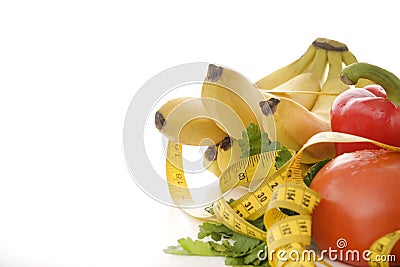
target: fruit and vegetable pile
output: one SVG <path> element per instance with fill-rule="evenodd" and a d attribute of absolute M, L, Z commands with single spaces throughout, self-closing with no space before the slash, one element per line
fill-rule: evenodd
<path fill-rule="evenodd" d="M 238 187 L 250 189 L 239 199 L 219 199 L 203 209 L 202 218 L 206 220 L 199 228 L 198 239 L 184 238 L 178 240 L 179 245 L 168 247 L 165 253 L 185 255 L 224 256 L 226 266 L 315 266 L 315 260 L 271 257 L 270 251 L 274 250 L 286 253 L 305 251 L 312 241 L 321 250 L 336 249 L 344 253 L 337 259 L 356 266 L 391 266 L 400 265 L 400 161 L 400 80 L 392 73 L 377 66 L 358 61 L 345 44 L 324 38 L 317 38 L 300 58 L 254 83 L 232 69 L 210 64 L 202 86 L 201 96 L 176 98 L 166 103 L 155 113 L 155 124 L 158 130 L 170 140 L 171 155 L 180 155 L 182 145 L 208 146 L 204 153 L 203 167 L 219 178 L 222 192 Z M 167 181 L 185 186 L 184 171 L 175 166 L 176 160 L 167 157 Z M 320 264 L 331 266 L 326 262 L 319 258 Z M 364 251 L 369 251 L 367 257 L 361 257 Z M 356 251 L 360 253 L 358 258 L 354 256 Z M 190 209 L 182 209 L 190 214 Z"/>

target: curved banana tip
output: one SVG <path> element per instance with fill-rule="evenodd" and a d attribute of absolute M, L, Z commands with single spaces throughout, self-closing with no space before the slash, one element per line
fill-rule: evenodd
<path fill-rule="evenodd" d="M 158 130 L 161 131 L 164 126 L 166 123 L 166 121 L 163 115 L 158 111 L 155 114 L 155 125 Z"/>
<path fill-rule="evenodd" d="M 259 105 L 263 114 L 267 116 L 272 115 L 276 112 L 277 106 L 280 102 L 280 100 L 276 98 L 271 98 L 265 101 L 261 101 L 260 100 Z"/>
<path fill-rule="evenodd" d="M 217 159 L 218 150 L 217 150 L 216 146 L 210 146 L 205 150 L 204 155 L 204 156 L 207 160 L 211 162 Z"/>
<path fill-rule="evenodd" d="M 211 81 L 212 82 L 216 82 L 222 75 L 223 71 L 223 67 L 214 65 L 215 64 L 209 64 L 208 70 L 207 73 L 207 80 Z"/>

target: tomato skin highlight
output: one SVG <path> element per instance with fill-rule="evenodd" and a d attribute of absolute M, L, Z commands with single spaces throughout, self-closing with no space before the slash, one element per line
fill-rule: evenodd
<path fill-rule="evenodd" d="M 313 239 L 320 249 L 339 249 L 336 243 L 338 239 L 342 238 L 346 239 L 348 245 L 343 250 L 343 256 L 347 250 L 358 250 L 360 254 L 360 261 L 348 259 L 343 259 L 346 263 L 356 266 L 368 266 L 367 262 L 362 259 L 362 252 L 369 249 L 373 242 L 385 235 L 400 229 L 400 153 L 384 150 L 363 150 L 350 153 L 345 153 L 332 160 L 319 171 L 312 182 L 310 187 L 321 194 L 322 199 L 312 215 L 312 233 Z M 400 247 L 399 242 L 390 253 L 396 255 L 396 261 L 393 265 L 400 265 Z"/>

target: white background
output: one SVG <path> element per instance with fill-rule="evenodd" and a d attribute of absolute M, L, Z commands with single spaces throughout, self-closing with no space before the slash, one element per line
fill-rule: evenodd
<path fill-rule="evenodd" d="M 316 37 L 326 37 L 346 43 L 359 59 L 381 66 L 400 75 L 398 27 L 399 23 L 398 9 L 394 1 L 255 1 L 239 4 L 235 1 L 140 1 L 69 1 L 2 1 L 0 5 L 0 266 L 48 267 L 109 266 L 223 266 L 223 258 L 202 258 L 165 255 L 162 251 L 166 246 L 176 244 L 177 238 L 196 235 L 198 222 L 175 209 L 167 207 L 151 199 L 140 190 L 130 176 L 124 162 L 122 136 L 125 113 L 136 91 L 155 74 L 175 65 L 198 61 L 206 61 L 224 65 L 235 69 L 254 81 L 299 57 Z"/>

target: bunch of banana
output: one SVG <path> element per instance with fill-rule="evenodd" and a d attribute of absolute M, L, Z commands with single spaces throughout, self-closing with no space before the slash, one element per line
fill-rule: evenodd
<path fill-rule="evenodd" d="M 329 115 L 331 106 L 336 96 L 345 90 L 349 88 L 349 86 L 340 81 L 340 73 L 344 65 L 349 65 L 358 61 L 356 57 L 351 53 L 346 45 L 336 41 L 323 38 L 317 38 L 308 48 L 306 52 L 298 59 L 284 67 L 277 70 L 258 81 L 256 85 L 260 90 L 268 92 L 277 96 L 282 96 L 293 100 L 299 103 L 323 120 L 329 123 Z M 355 86 L 364 86 L 374 82 L 364 79 Z"/>
<path fill-rule="evenodd" d="M 279 141 L 283 145 L 290 149 L 299 150 L 310 137 L 318 132 L 331 130 L 329 119 L 330 108 L 335 97 L 349 87 L 340 81 L 340 72 L 344 65 L 348 65 L 358 61 L 345 44 L 322 38 L 318 38 L 310 45 L 305 53 L 297 60 L 263 78 L 254 84 L 239 73 L 231 69 L 210 64 L 203 84 L 200 98 L 180 98 L 169 101 L 156 112 L 155 117 L 156 127 L 171 140 L 185 145 L 206 145 L 210 147 L 205 151 L 203 164 L 205 168 L 218 176 L 233 163 L 240 159 L 241 151 L 237 140 L 242 138 L 242 131 L 251 123 L 258 125 L 262 132 L 267 132 L 270 139 Z M 335 153 L 333 144 L 317 144 L 306 150 L 302 159 L 304 164 L 311 164 L 330 157 L 334 157 Z M 371 82 L 367 80 L 362 80 L 363 85 Z"/>
<path fill-rule="evenodd" d="M 203 84 L 202 93 L 202 98 L 213 98 L 231 107 L 245 123 L 244 125 L 251 123 L 259 124 L 260 128 L 267 132 L 272 140 L 277 140 L 283 145 L 291 149 L 299 150 L 308 139 L 313 135 L 319 132 L 331 130 L 330 124 L 323 120 L 299 103 L 289 98 L 277 96 L 265 91 L 261 91 L 239 73 L 227 68 L 219 67 L 219 79 L 214 79 L 212 83 L 208 77 Z M 312 163 L 330 157 L 334 157 L 334 149 L 332 144 L 319 144 L 309 148 L 303 157 L 304 163 Z M 228 157 L 234 160 L 237 153 L 233 150 L 237 139 L 241 138 L 241 133 L 244 127 L 240 127 L 240 134 L 227 132 L 229 136 L 233 141 L 227 154 L 221 146 L 218 150 L 217 161 L 221 171 L 226 168 L 226 164 L 221 163 L 231 162 L 224 157 Z M 217 107 L 210 105 L 204 105 L 206 110 L 215 117 L 221 115 Z M 221 116 L 220 120 L 224 120 L 225 124 L 230 125 L 230 117 L 225 117 Z M 240 83 L 231 85 L 226 81 L 240 81 Z M 258 106 L 253 109 L 249 108 L 254 105 Z M 216 68 L 213 65 L 209 68 Z M 257 95 L 261 93 L 261 98 Z M 252 112 L 252 116 L 247 115 Z M 243 100 L 247 98 L 247 102 Z"/>
<path fill-rule="evenodd" d="M 322 49 L 318 49 L 313 45 L 311 45 L 303 56 L 294 62 L 285 67 L 278 70 L 265 77 L 256 83 L 256 86 L 262 90 L 267 90 L 275 95 L 290 98 L 310 110 L 313 106 L 318 96 L 318 95 L 310 93 L 307 92 L 318 92 L 321 90 L 321 83 L 325 72 L 327 61 L 326 50 Z M 308 93 L 295 93 L 300 91 L 306 92 Z"/>

